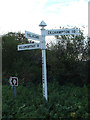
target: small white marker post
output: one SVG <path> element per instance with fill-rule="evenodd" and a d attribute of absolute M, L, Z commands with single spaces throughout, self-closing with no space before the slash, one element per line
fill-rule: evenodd
<path fill-rule="evenodd" d="M 14 98 L 16 98 L 16 86 L 18 86 L 18 78 L 16 77 L 10 77 L 9 80 L 9 82 L 12 87 L 14 94 Z"/>
<path fill-rule="evenodd" d="M 45 39 L 45 31 L 44 27 L 47 26 L 45 22 L 43 21 L 42 21 L 39 26 L 42 27 L 41 30 L 41 34 L 42 42 L 41 40 L 42 44 L 42 49 L 41 47 L 42 51 L 42 77 L 43 91 L 43 95 L 45 98 L 47 103 L 48 99 L 47 94 L 47 77 L 46 64 L 46 52 Z"/>

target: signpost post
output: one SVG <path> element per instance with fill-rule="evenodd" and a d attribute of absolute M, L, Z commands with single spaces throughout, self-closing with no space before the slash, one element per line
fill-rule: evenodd
<path fill-rule="evenodd" d="M 43 90 L 43 96 L 45 97 L 46 101 L 48 101 L 47 92 L 47 78 L 46 65 L 46 52 L 45 39 L 45 31 L 44 27 L 47 26 L 45 22 L 43 21 L 42 21 L 39 26 L 42 27 L 41 30 L 41 34 L 42 38 L 41 36 L 42 40 L 41 43 L 42 41 L 42 76 Z"/>
<path fill-rule="evenodd" d="M 44 96 L 46 101 L 48 101 L 47 90 L 47 78 L 46 63 L 46 49 L 45 40 L 45 36 L 51 36 L 55 35 L 53 36 L 58 35 L 78 35 L 78 29 L 61 29 L 49 30 L 45 30 L 45 28 L 43 27 L 47 26 L 45 22 L 43 21 L 42 21 L 39 26 L 42 27 L 41 30 L 41 35 L 36 34 L 31 32 L 25 31 L 25 36 L 28 40 L 29 39 L 40 41 L 39 43 L 27 44 L 18 45 L 18 51 L 25 50 L 40 49 L 42 50 L 42 77 L 43 91 L 43 96 Z"/>

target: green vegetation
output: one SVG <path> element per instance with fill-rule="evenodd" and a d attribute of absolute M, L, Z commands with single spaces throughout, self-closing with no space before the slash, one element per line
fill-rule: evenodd
<path fill-rule="evenodd" d="M 65 84 L 69 82 L 74 84 L 83 86 L 81 85 L 87 84 L 88 68 L 87 69 L 88 63 L 88 48 L 87 44 L 84 43 L 84 37 L 82 32 L 80 30 L 80 35 L 75 37 L 74 36 L 70 36 L 70 38 L 67 36 L 62 36 L 62 38 L 60 38 L 57 36 L 56 35 L 56 40 L 58 37 L 58 42 L 56 45 L 50 44 L 52 45 L 47 45 L 47 51 L 46 49 L 47 57 L 46 55 L 47 61 L 47 67 L 48 81 L 52 81 L 55 80 L 59 82 L 61 84 Z M 41 73 L 42 65 L 41 50 L 37 50 L 21 51 L 17 51 L 17 45 L 20 44 L 30 43 L 24 36 L 24 34 L 18 33 L 8 33 L 8 34 L 3 36 L 2 39 L 2 53 L 3 71 L 2 69 L 3 75 L 3 84 L 7 84 L 7 80 L 8 80 L 10 76 L 16 76 L 18 77 L 20 82 L 22 82 L 22 79 L 26 84 L 26 80 L 28 83 L 29 81 L 38 84 L 36 83 L 40 83 Z M 67 39 L 66 49 L 64 48 L 65 46 L 66 45 L 62 44 L 66 42 Z M 82 56 L 79 60 L 78 56 L 81 54 L 82 54 Z"/>
<path fill-rule="evenodd" d="M 49 46 L 47 43 L 46 55 L 47 54 L 47 69 L 48 91 L 48 97 L 49 101 L 46 103 L 45 99 L 42 96 L 42 65 L 41 50 L 18 51 L 17 50 L 17 45 L 19 44 L 32 43 L 26 39 L 24 34 L 18 33 L 8 33 L 7 35 L 3 35 L 2 40 L 2 60 L 3 64 L 2 75 L 3 79 L 2 81 L 3 85 L 2 88 L 3 104 L 2 108 L 3 114 L 3 118 L 43 118 L 50 119 L 55 118 L 59 119 L 64 118 L 76 118 L 83 119 L 88 118 L 88 86 L 87 82 L 88 76 L 88 62 L 90 62 L 89 58 L 88 57 L 88 45 L 84 41 L 83 31 L 79 30 L 79 36 L 56 36 L 56 39 L 58 39 L 58 43 L 54 45 L 52 42 Z M 13 91 L 9 83 L 9 80 L 10 76 L 15 76 L 19 78 L 19 85 L 17 88 L 17 96 L 15 100 L 13 96 Z M 66 41 L 68 43 L 65 45 Z M 81 55 L 81 57 L 78 56 Z"/>
<path fill-rule="evenodd" d="M 42 85 L 40 84 L 36 86 L 37 85 L 32 84 L 26 87 L 22 85 L 19 85 L 17 88 L 17 96 L 15 100 L 13 96 L 13 91 L 11 87 L 11 86 L 4 85 L 3 88 L 3 118 L 44 118 L 48 119 L 57 118 L 57 119 L 64 118 L 79 118 L 83 119 L 84 118 L 88 118 L 88 97 L 87 99 L 88 94 L 87 90 L 88 90 L 86 86 L 81 87 L 77 87 L 72 84 L 61 86 L 56 82 L 55 81 L 51 83 L 48 83 L 48 97 L 49 101 L 46 103 L 42 95 Z"/>

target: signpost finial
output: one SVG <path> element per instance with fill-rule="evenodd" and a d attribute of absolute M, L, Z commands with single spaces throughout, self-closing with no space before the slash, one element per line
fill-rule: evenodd
<path fill-rule="evenodd" d="M 39 24 L 40 27 L 44 27 L 48 25 L 43 21 Z"/>

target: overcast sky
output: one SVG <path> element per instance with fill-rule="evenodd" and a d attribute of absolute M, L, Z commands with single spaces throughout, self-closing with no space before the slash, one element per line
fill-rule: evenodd
<path fill-rule="evenodd" d="M 45 21 L 47 25 L 46 29 L 55 29 L 60 27 L 61 26 L 68 26 L 66 25 L 73 26 L 87 26 L 88 24 L 88 1 L 90 0 L 0 0 L 0 34 L 6 33 L 9 32 L 19 32 L 17 31 L 24 32 L 25 30 L 29 30 L 28 31 L 40 34 L 40 27 L 38 26 L 43 19 Z"/>

